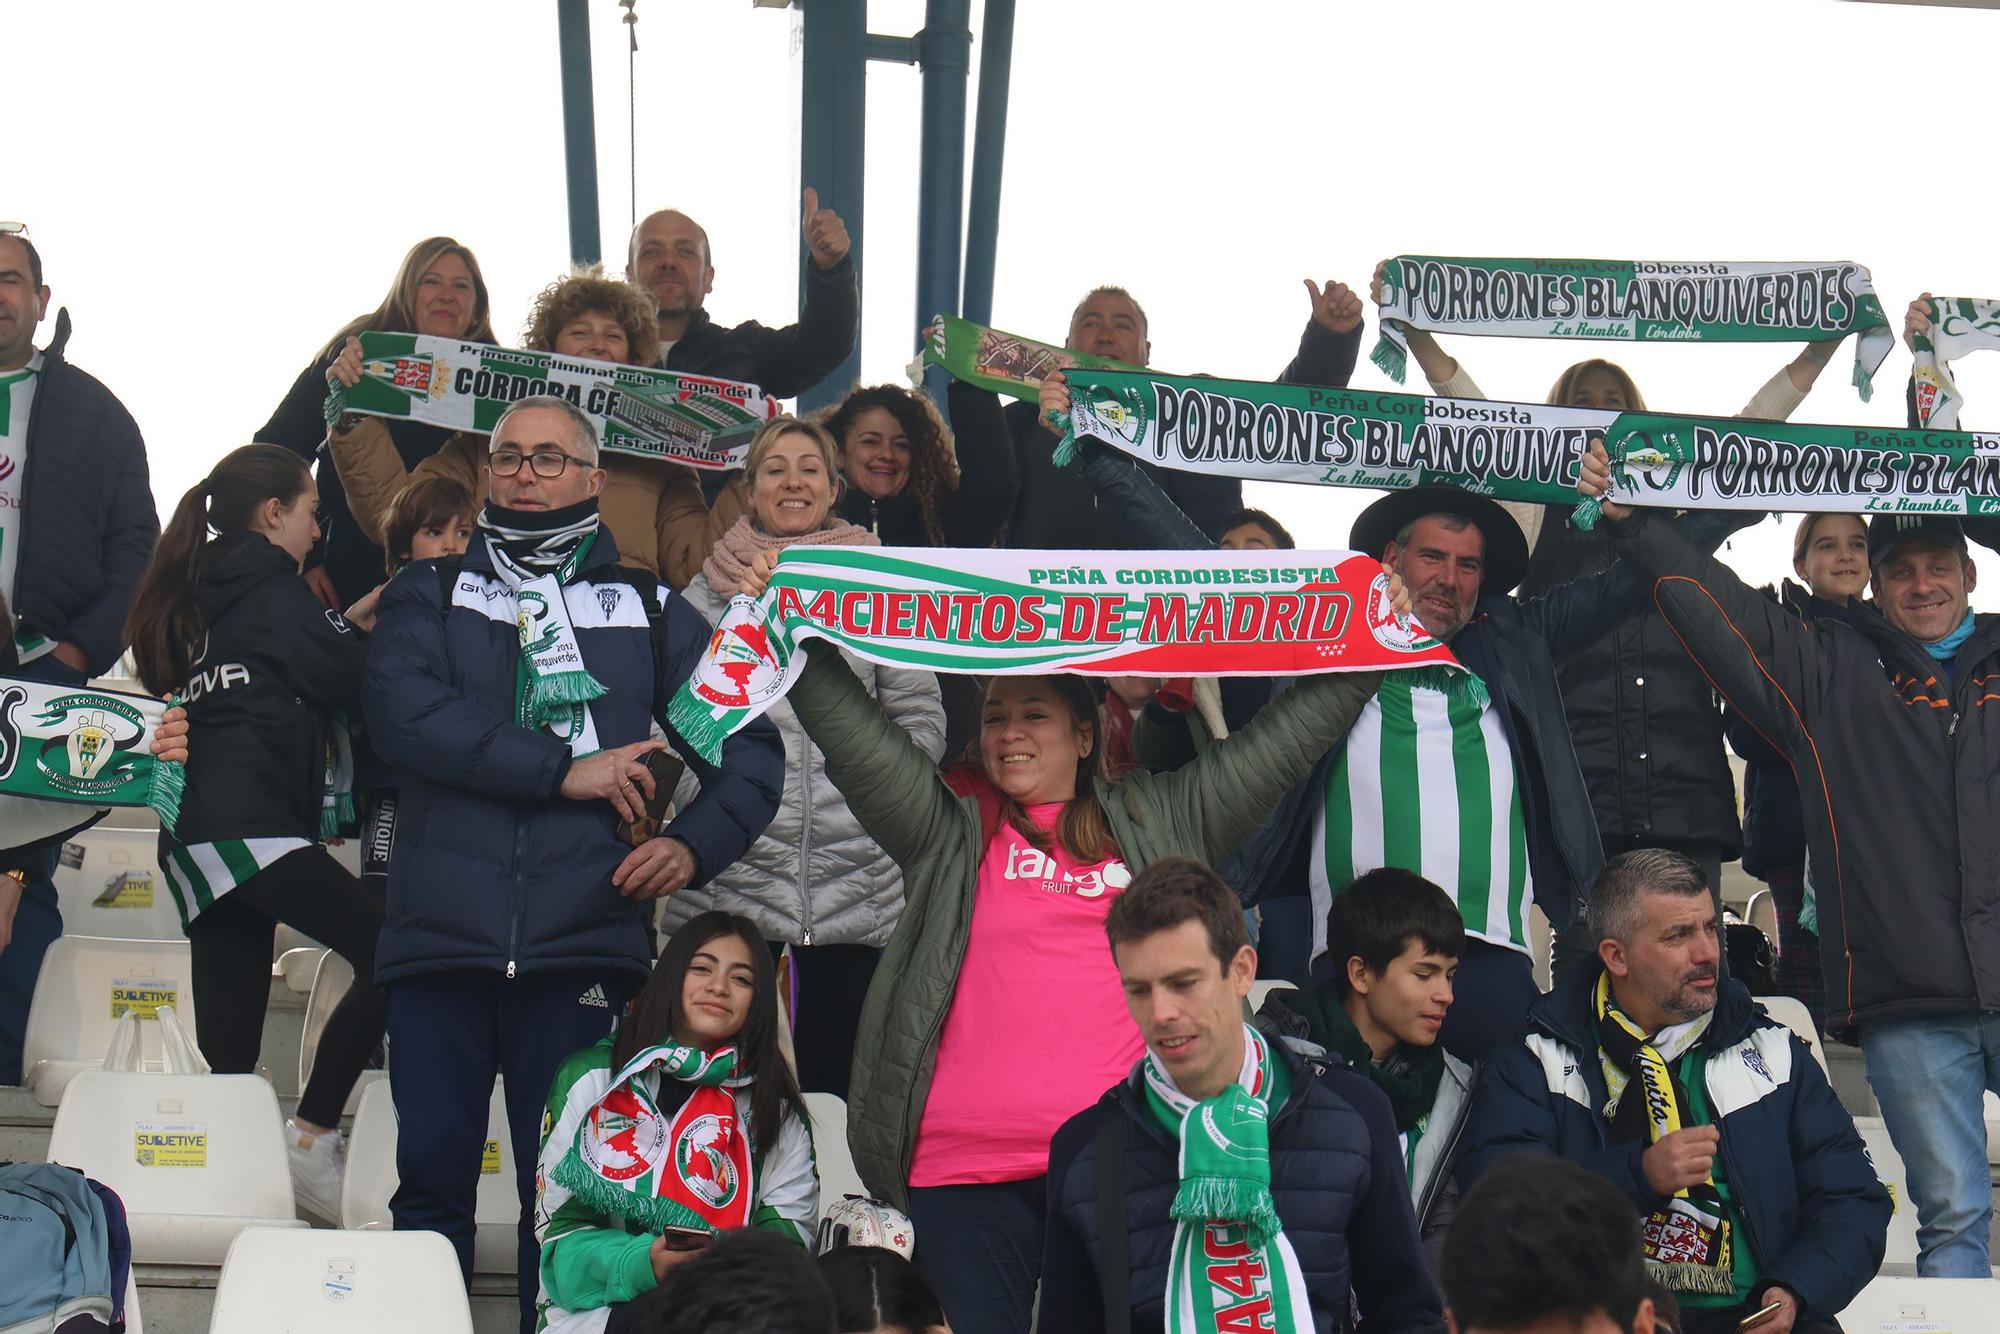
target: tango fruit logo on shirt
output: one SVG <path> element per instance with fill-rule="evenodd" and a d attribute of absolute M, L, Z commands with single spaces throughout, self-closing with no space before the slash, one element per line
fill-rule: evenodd
<path fill-rule="evenodd" d="M 1018 840 L 1009 847 L 1004 875 L 1007 880 L 1025 883 L 1048 893 L 1072 895 L 1085 899 L 1095 899 L 1110 891 L 1122 890 L 1130 884 L 1132 875 L 1128 866 L 1115 858 L 1088 868 L 1065 868 L 1055 857 Z"/>

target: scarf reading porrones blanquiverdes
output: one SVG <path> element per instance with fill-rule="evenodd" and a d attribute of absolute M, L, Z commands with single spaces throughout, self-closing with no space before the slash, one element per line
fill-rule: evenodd
<path fill-rule="evenodd" d="M 1403 255 L 1386 262 L 1382 270 L 1381 337 L 1371 358 L 1399 384 L 1405 376 L 1408 330 L 1479 335 L 1654 342 L 1713 341 L 1837 341 L 1857 335 L 1853 382 L 1864 401 L 1871 395 L 1873 377 L 1895 341 L 1865 266 L 1849 262 L 1761 263 L 1435 257 Z"/>
<path fill-rule="evenodd" d="M 90 808 L 147 806 L 157 813 L 165 829 L 174 828 L 185 779 L 183 765 L 154 758 L 149 748 L 169 704 L 155 698 L 93 688 L 0 678 L 0 794 L 6 795 L 6 846 L 18 846 L 87 821 Z M 25 837 L 33 829 L 47 832 Z"/>
<path fill-rule="evenodd" d="M 1950 371 L 1951 364 L 1969 352 L 2000 348 L 2000 301 L 1953 298 L 1934 298 L 1929 302 L 1931 324 L 1927 334 L 1912 337 L 1916 425 L 1943 430 L 1957 430 L 1963 399 Z"/>
<path fill-rule="evenodd" d="M 585 667 L 565 599 L 564 586 L 574 582 L 595 541 L 600 524 L 594 498 L 556 511 L 534 512 L 510 510 L 488 503 L 477 523 L 486 535 L 495 570 L 515 598 L 514 617 L 519 636 L 520 658 L 517 673 L 516 723 L 524 727 L 547 730 L 568 743 L 573 755 L 581 757 L 599 749 L 587 704 L 606 692 Z"/>
<path fill-rule="evenodd" d="M 1313 1317 L 1299 1261 L 1276 1210 L 1270 1187 L 1269 1131 L 1277 1061 L 1261 1033 L 1245 1025 L 1243 1062 L 1236 1080 L 1216 1096 L 1198 1101 L 1183 1093 L 1150 1050 L 1139 1066 L 1147 1112 L 1178 1144 L 1178 1184 L 1170 1211 L 1175 1227 L 1167 1279 L 1165 1328 L 1169 1334 L 1217 1334 L 1224 1330 L 1299 1330 L 1312 1328 Z"/>
<path fill-rule="evenodd" d="M 1344 487 L 1399 489 L 1440 482 L 1506 502 L 1575 505 L 1575 523 L 1588 530 L 1599 512 L 1597 500 L 1577 502 L 1578 463 L 1591 438 L 1603 438 L 1612 466 L 1613 500 L 1624 504 L 1668 508 L 1979 515 L 2000 512 L 2000 435 L 1665 415 L 1163 375 L 1147 372 L 1077 369 L 1065 373 L 1071 403 L 1054 460 L 1066 465 L 1085 437 L 1151 464 L 1214 476 Z"/>
<path fill-rule="evenodd" d="M 1656 1143 L 1667 1135 L 1696 1125 L 1688 1092 L 1675 1068 L 1678 1063 L 1709 1029 L 1713 1011 L 1650 1036 L 1621 1011 L 1612 995 L 1608 971 L 1599 975 L 1594 1002 L 1600 1061 L 1609 1097 L 1606 1109 L 1613 1143 Z M 1699 1184 L 1676 1191 L 1665 1207 L 1651 1213 L 1642 1221 L 1642 1246 L 1649 1272 L 1670 1291 L 1724 1296 L 1735 1292 L 1732 1249 L 1735 1242 L 1719 1190 L 1712 1175 Z"/>
<path fill-rule="evenodd" d="M 805 669 L 804 641 L 821 638 L 867 661 L 913 670 L 984 675 L 1104 674 L 1272 676 L 1383 670 L 1420 673 L 1419 680 L 1484 703 L 1484 687 L 1414 621 L 1395 614 L 1379 562 L 1352 552 L 1015 551 L 794 545 L 785 550 L 761 598 L 738 594 L 721 615 L 695 672 L 669 703 L 667 723 L 696 752 L 716 760 L 723 741 L 782 697 Z"/>
<path fill-rule="evenodd" d="M 750 1085 L 751 1077 L 740 1070 L 740 1055 L 732 1046 L 710 1052 L 669 1042 L 644 1049 L 613 1074 L 608 1088 L 575 1125 L 568 1146 L 544 1146 L 543 1161 L 554 1160 L 553 1179 L 583 1205 L 607 1217 L 633 1222 L 656 1235 L 669 1227 L 718 1232 L 747 1226 L 754 1197 L 752 1148 L 732 1090 Z M 662 1109 L 659 1089 L 667 1078 L 693 1086 L 686 1099 L 671 1116 Z"/>

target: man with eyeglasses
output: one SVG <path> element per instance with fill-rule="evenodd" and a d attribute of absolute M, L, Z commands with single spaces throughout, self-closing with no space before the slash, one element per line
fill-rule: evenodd
<path fill-rule="evenodd" d="M 125 647 L 122 626 L 159 531 L 144 443 L 135 421 L 109 389 L 64 358 L 71 317 L 61 310 L 48 348 L 38 351 L 33 340 L 51 302 L 41 258 L 22 223 L 0 223 L 0 592 L 21 659 L 14 676 L 72 685 L 109 670 Z M 44 952 L 63 931 L 52 880 L 57 851 L 52 847 L 15 865 L 0 865 L 0 1084 L 19 1084 L 26 1015 Z"/>
<path fill-rule="evenodd" d="M 523 1331 L 532 1330 L 538 1290 L 533 1181 L 544 1099 L 560 1061 L 601 1038 L 653 967 L 649 901 L 705 880 L 734 862 L 772 819 L 784 780 L 784 756 L 774 727 L 759 723 L 727 740 L 718 766 L 679 746 L 701 781 L 701 792 L 651 837 L 628 833 L 660 786 L 652 721 L 666 728 L 667 704 L 706 648 L 711 628 L 686 602 L 644 571 L 623 566 L 596 504 L 604 482 L 596 429 L 580 410 L 555 396 L 520 399 L 495 423 L 486 469 L 490 497 L 462 557 L 412 563 L 384 591 L 365 675 L 365 723 L 378 753 L 403 774 L 377 975 L 390 996 L 391 1084 L 400 1123 L 395 1226 L 444 1233 L 471 1275 L 476 1186 L 495 1074 L 503 1076 L 522 1209 L 519 1268 Z"/>

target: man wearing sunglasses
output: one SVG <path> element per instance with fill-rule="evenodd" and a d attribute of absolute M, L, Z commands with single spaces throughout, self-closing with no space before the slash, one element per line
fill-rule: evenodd
<path fill-rule="evenodd" d="M 544 1098 L 561 1060 L 610 1032 L 614 1015 L 651 972 L 650 900 L 699 883 L 735 862 L 773 817 L 785 772 L 776 729 L 762 722 L 725 741 L 720 765 L 710 765 L 666 728 L 701 781 L 700 794 L 634 847 L 620 838 L 655 792 L 652 726 L 705 650 L 711 629 L 698 612 L 643 570 L 623 567 L 596 500 L 604 484 L 595 426 L 562 398 L 539 396 L 516 401 L 494 426 L 487 463 L 489 498 L 463 557 L 412 563 L 384 591 L 365 674 L 366 727 L 379 755 L 403 773 L 377 976 L 389 993 L 393 1093 L 402 1127 L 393 1213 L 397 1228 L 438 1230 L 454 1242 L 470 1277 L 477 1173 L 495 1074 L 503 1074 L 523 1212 L 520 1267 L 524 1329 L 531 1329 L 537 1282 L 533 1181 Z"/>
<path fill-rule="evenodd" d="M 71 318 L 62 310 L 47 349 L 36 349 L 35 335 L 51 304 L 41 258 L 22 224 L 0 222 L 0 591 L 20 653 L 19 677 L 73 685 L 109 670 L 124 648 L 123 627 L 132 597 L 159 532 L 143 440 L 132 417 L 108 388 L 64 359 Z M 53 847 L 19 865 L 0 865 L 0 1085 L 21 1082 L 21 1040 L 35 980 L 46 947 L 63 931 L 51 878 L 57 852 Z"/>

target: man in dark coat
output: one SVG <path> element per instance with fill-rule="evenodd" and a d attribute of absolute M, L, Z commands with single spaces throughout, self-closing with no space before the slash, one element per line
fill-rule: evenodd
<path fill-rule="evenodd" d="M 124 621 L 159 531 L 143 438 L 129 413 L 107 387 L 64 359 L 71 326 L 67 310 L 58 313 L 53 341 L 37 351 L 33 337 L 50 304 L 41 258 L 25 232 L 0 232 L 0 595 L 10 612 L 20 662 L 13 674 L 44 682 L 79 684 L 110 669 L 125 648 Z M 63 930 L 52 879 L 58 849 L 53 844 L 0 867 L 0 1083 L 19 1083 L 26 1017 L 43 954 Z"/>
<path fill-rule="evenodd" d="M 645 920 L 648 901 L 705 880 L 735 861 L 771 820 L 783 781 L 783 752 L 769 723 L 755 723 L 725 741 L 719 766 L 681 745 L 702 789 L 653 836 L 630 843 L 627 832 L 653 792 L 651 728 L 705 651 L 711 628 L 696 611 L 645 572 L 622 567 L 595 505 L 604 480 L 590 419 L 558 397 L 520 399 L 495 425 L 488 465 L 492 488 L 473 543 L 456 563 L 413 562 L 385 590 L 367 664 L 366 725 L 379 754 L 403 775 L 376 975 L 389 994 L 393 1089 L 399 1117 L 398 1189 L 391 1205 L 398 1228 L 438 1230 L 452 1240 L 470 1277 L 477 1172 L 495 1074 L 503 1075 L 522 1206 L 520 1270 L 524 1332 L 532 1329 L 537 1288 L 534 1179 L 544 1101 L 560 1061 L 609 1033 L 615 1015 L 650 973 L 655 950 Z"/>
<path fill-rule="evenodd" d="M 1382 1334 L 1433 1330 L 1441 1321 L 1440 1299 L 1420 1247 L 1394 1120 L 1384 1094 L 1344 1067 L 1323 1072 L 1245 1025 L 1241 1014 L 1256 969 L 1238 900 L 1214 872 L 1187 858 L 1165 858 L 1146 869 L 1115 899 L 1105 924 L 1131 1012 L 1148 1050 L 1129 1078 L 1065 1124 L 1052 1140 L 1038 1328 L 1046 1334 L 1073 1334 L 1113 1327 L 1106 1300 L 1124 1300 L 1120 1323 L 1139 1334 L 1187 1328 L 1174 1311 L 1214 1309 L 1221 1327 L 1341 1334 L 1358 1308 L 1362 1328 Z M 1192 1192 L 1215 1208 L 1273 1206 L 1281 1232 L 1263 1244 L 1235 1215 L 1177 1222 L 1171 1206 Z M 1181 1292 L 1170 1292 L 1176 1251 L 1189 1277 Z M 1217 1157 L 1201 1151 L 1219 1133 L 1229 1142 Z"/>
<path fill-rule="evenodd" d="M 1499 1156 L 1525 1150 L 1553 1153 L 1599 1174 L 1622 1192 L 1639 1217 L 1649 1271 L 1680 1303 L 1685 1334 L 1733 1334 L 1741 1320 L 1776 1305 L 1755 1327 L 1776 1334 L 1837 1331 L 1832 1320 L 1875 1274 L 1883 1257 L 1891 1206 L 1858 1133 L 1804 1040 L 1767 1016 L 1739 983 L 1718 977 L 1719 922 L 1703 872 L 1686 856 L 1666 850 L 1636 850 L 1607 862 L 1591 893 L 1588 922 L 1600 945 L 1594 967 L 1573 973 L 1531 1008 L 1529 1036 L 1489 1060 L 1475 1097 L 1459 1176 L 1468 1189 Z"/>

